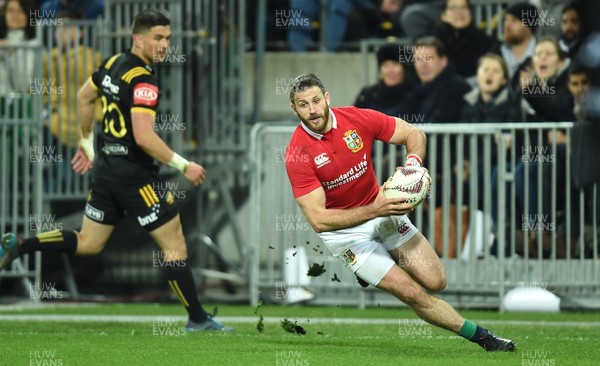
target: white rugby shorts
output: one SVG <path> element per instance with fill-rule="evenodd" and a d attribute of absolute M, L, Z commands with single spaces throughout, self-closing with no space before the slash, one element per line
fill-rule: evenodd
<path fill-rule="evenodd" d="M 364 280 L 375 286 L 379 283 L 395 262 L 387 252 L 404 244 L 419 231 L 405 214 L 400 216 L 378 217 L 355 227 L 320 233 L 319 235 L 330 251 L 355 273 L 367 262 L 364 268 L 357 273 Z"/>

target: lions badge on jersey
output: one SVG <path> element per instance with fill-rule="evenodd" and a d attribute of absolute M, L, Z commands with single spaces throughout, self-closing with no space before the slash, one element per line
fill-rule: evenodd
<path fill-rule="evenodd" d="M 344 133 L 344 142 L 345 140 L 347 146 L 353 153 L 357 153 L 359 151 L 363 148 L 364 144 L 362 139 L 355 130 L 349 130 Z"/>

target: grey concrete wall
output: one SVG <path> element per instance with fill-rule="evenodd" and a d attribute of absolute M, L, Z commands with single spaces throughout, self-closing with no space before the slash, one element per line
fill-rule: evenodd
<path fill-rule="evenodd" d="M 366 66 L 361 53 L 332 53 L 310 52 L 302 53 L 280 52 L 274 52 L 265 54 L 264 65 L 264 78 L 260 82 L 264 89 L 263 95 L 261 120 L 275 120 L 280 119 L 291 120 L 295 119 L 290 108 L 289 95 L 289 86 L 295 77 L 306 72 L 314 72 L 321 78 L 325 86 L 326 90 L 330 92 L 332 106 L 345 106 L 353 104 L 365 81 L 365 70 L 370 70 L 369 80 L 375 80 L 377 76 L 375 57 L 371 55 Z M 254 68 L 256 58 L 254 53 L 247 53 L 246 58 L 246 75 L 244 96 L 245 110 L 248 114 L 252 113 L 254 93 L 254 83 L 257 82 Z"/>

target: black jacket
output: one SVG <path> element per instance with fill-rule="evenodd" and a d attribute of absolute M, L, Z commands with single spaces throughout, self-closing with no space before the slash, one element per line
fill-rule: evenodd
<path fill-rule="evenodd" d="M 505 86 L 496 93 L 487 103 L 482 100 L 480 89 L 474 89 L 464 96 L 466 103 L 461 114 L 461 121 L 467 123 L 491 123 L 514 122 L 523 122 L 526 120 L 520 103 L 521 99 L 512 97 L 507 86 Z M 497 145 L 494 138 L 492 142 L 491 157 L 493 166 L 497 164 Z M 481 159 L 484 155 L 484 137 L 478 138 L 478 157 Z M 518 133 L 515 141 L 511 143 L 514 148 L 522 147 L 522 136 Z M 468 160 L 469 152 L 467 148 L 464 157 Z M 467 143 L 466 148 L 470 147 Z"/>
<path fill-rule="evenodd" d="M 481 93 L 479 89 L 474 89 L 463 96 L 466 103 L 462 111 L 460 120 L 463 122 L 482 123 L 491 122 L 520 122 L 524 121 L 522 114 L 517 101 L 509 97 L 509 91 L 507 87 L 500 89 L 486 104 L 481 97 Z"/>
<path fill-rule="evenodd" d="M 568 89 L 567 85 L 569 64 L 567 61 L 557 75 L 548 79 L 545 86 L 536 83 L 525 88 L 521 89 L 521 95 L 536 112 L 537 120 L 547 122 L 575 121 L 575 116 L 573 111 L 574 105 L 573 98 Z"/>
<path fill-rule="evenodd" d="M 458 122 L 465 102 L 463 96 L 472 89 L 468 83 L 449 66 L 440 73 L 431 83 L 418 85 L 415 89 L 408 94 L 401 105 L 401 114 L 413 116 L 421 116 L 417 120 L 427 123 L 435 123 Z"/>
<path fill-rule="evenodd" d="M 366 108 L 373 109 L 391 116 L 398 117 L 401 112 L 400 106 L 403 100 L 412 89 L 414 84 L 405 82 L 393 87 L 387 87 L 381 80 L 376 84 L 363 88 L 357 97 L 353 105 L 359 108 Z"/>
<path fill-rule="evenodd" d="M 463 78 L 454 72 L 451 66 L 447 66 L 431 83 L 418 85 L 405 99 L 401 106 L 401 118 L 410 121 L 424 123 L 442 123 L 459 122 L 462 110 L 465 103 L 463 96 L 472 89 Z M 439 138 L 437 145 L 437 175 L 442 171 L 443 145 L 443 139 Z M 455 161 L 455 149 L 451 145 L 451 161 Z M 454 146 L 454 138 L 450 143 Z M 424 164 L 430 165 L 429 160 Z"/>
<path fill-rule="evenodd" d="M 445 46 L 449 62 L 453 64 L 458 74 L 466 78 L 475 75 L 479 58 L 484 54 L 498 47 L 499 43 L 496 39 L 489 36 L 484 32 L 477 28 L 472 24 L 468 27 L 464 29 L 456 29 L 447 23 L 443 23 L 436 29 L 435 36 L 439 38 Z"/>

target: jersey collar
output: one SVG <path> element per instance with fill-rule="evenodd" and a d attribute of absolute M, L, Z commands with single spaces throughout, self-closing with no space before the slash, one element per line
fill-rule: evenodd
<path fill-rule="evenodd" d="M 307 133 L 314 138 L 320 140 L 323 138 L 323 134 L 320 134 L 313 131 L 306 127 L 304 123 L 301 122 L 300 125 L 304 130 Z M 335 115 L 332 109 L 330 108 L 329 110 L 332 117 L 332 127 L 333 129 L 337 129 L 337 120 Z"/>
<path fill-rule="evenodd" d="M 127 49 L 126 52 L 133 56 L 138 61 L 141 66 L 145 68 L 150 72 L 153 74 L 154 74 L 154 70 L 152 66 L 153 65 L 148 64 L 135 54 L 133 54 L 131 49 Z"/>

